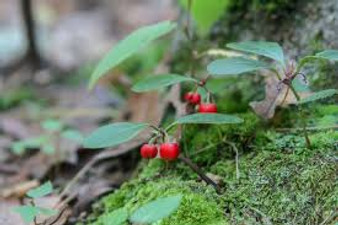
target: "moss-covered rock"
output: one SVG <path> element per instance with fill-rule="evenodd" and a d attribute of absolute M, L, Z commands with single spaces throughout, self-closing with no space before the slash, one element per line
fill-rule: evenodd
<path fill-rule="evenodd" d="M 306 149 L 304 138 L 300 133 L 280 133 L 267 129 L 253 113 L 245 113 L 240 116 L 246 120 L 242 126 L 185 126 L 183 152 L 191 158 L 205 172 L 218 177 L 223 191 L 220 195 L 215 190 L 200 180 L 197 175 L 181 162 L 172 163 L 167 169 L 165 163 L 158 159 L 141 163 L 141 170 L 136 178 L 125 184 L 118 190 L 102 199 L 97 203 L 91 216 L 87 218 L 85 224 L 103 225 L 103 218 L 110 212 L 122 207 L 126 209 L 131 213 L 144 204 L 157 198 L 177 194 L 183 194 L 183 201 L 177 211 L 167 218 L 155 223 L 160 225 L 249 224 L 320 224 L 326 220 L 326 224 L 334 224 L 334 214 L 338 208 L 338 182 L 337 169 L 338 133 L 334 130 L 311 133 L 312 149 Z M 336 106 L 318 106 L 313 108 L 313 121 L 319 121 L 323 114 L 336 115 L 337 111 Z M 236 166 L 235 152 L 231 143 L 236 145 L 239 155 L 239 170 Z"/>

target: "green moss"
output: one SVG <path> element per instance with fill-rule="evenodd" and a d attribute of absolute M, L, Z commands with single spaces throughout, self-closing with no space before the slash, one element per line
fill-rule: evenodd
<path fill-rule="evenodd" d="M 194 125 L 185 126 L 183 134 L 182 151 L 192 159 L 203 171 L 220 177 L 223 193 L 218 195 L 210 186 L 206 186 L 191 169 L 179 161 L 167 165 L 162 161 L 158 159 L 142 162 L 140 166 L 141 170 L 136 178 L 126 183 L 118 190 L 99 201 L 94 208 L 94 212 L 87 219 L 85 224 L 103 225 L 102 220 L 106 214 L 116 209 L 123 207 L 130 213 L 142 205 L 159 197 L 177 194 L 183 194 L 184 200 L 176 212 L 169 217 L 155 224 L 165 225 L 234 224 L 309 224 L 318 225 L 328 218 L 327 224 L 333 225 L 332 216 L 337 210 L 338 181 L 337 170 L 338 133 L 334 130 L 310 133 L 313 149 L 307 149 L 302 133 L 279 133 L 273 130 L 268 130 L 258 117 L 250 112 L 238 114 L 245 122 L 239 126 L 232 125 L 216 126 Z M 337 115 L 337 106 L 331 105 L 326 106 L 316 105 L 309 108 L 309 114 L 313 116 L 311 121 L 318 121 L 325 115 Z M 239 172 L 236 167 L 235 153 L 228 141 L 234 143 L 237 147 L 240 155 L 239 159 Z M 292 118 L 292 109 L 287 117 Z M 240 178 L 236 176 L 238 171 Z"/>
<path fill-rule="evenodd" d="M 88 223 L 90 224 L 101 225 L 103 224 L 102 220 L 107 213 L 119 208 L 122 207 L 126 208 L 130 213 L 148 202 L 160 197 L 168 196 L 180 193 L 184 195 L 180 208 L 168 218 L 162 220 L 157 224 L 164 225 L 176 224 L 179 225 L 201 225 L 224 221 L 222 209 L 218 201 L 218 197 L 213 189 L 202 184 L 192 181 L 185 181 L 175 178 L 164 177 L 157 180 L 145 180 L 141 179 L 130 182 L 124 185 L 114 193 L 102 199 L 98 207 L 102 207 L 106 210 L 94 221 Z"/>
<path fill-rule="evenodd" d="M 304 143 L 301 137 L 280 136 L 275 134 L 276 139 L 264 150 L 250 153 L 240 158 L 240 171 L 241 179 L 236 181 L 235 172 L 235 163 L 229 160 L 225 161 L 220 161 L 210 168 L 211 172 L 224 178 L 226 194 L 222 196 L 231 221 L 242 222 L 252 221 L 257 219 L 261 220 L 268 220 L 275 224 L 318 224 L 334 212 L 338 203 L 336 198 L 338 190 L 337 185 L 337 166 L 334 160 L 337 148 L 334 143 L 337 139 L 337 132 L 331 132 L 316 134 L 311 136 L 315 150 L 304 149 Z M 287 141 L 291 141 L 288 145 L 280 144 Z"/>

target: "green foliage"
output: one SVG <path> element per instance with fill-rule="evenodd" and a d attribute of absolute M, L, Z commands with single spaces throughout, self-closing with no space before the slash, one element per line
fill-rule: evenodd
<path fill-rule="evenodd" d="M 25 206 L 20 206 L 13 209 L 15 212 L 19 213 L 22 218 L 23 219 L 25 223 L 29 223 L 33 222 L 35 217 L 39 215 L 39 211 L 37 207 L 29 205 L 23 205 Z"/>
<path fill-rule="evenodd" d="M 80 132 L 76 130 L 72 130 L 68 129 L 69 130 L 66 130 L 61 133 L 61 137 L 66 138 L 66 139 L 75 141 L 79 143 L 81 143 L 83 140 L 83 136 Z"/>
<path fill-rule="evenodd" d="M 123 208 L 119 208 L 109 213 L 103 217 L 103 225 L 121 225 L 125 223 L 127 221 L 128 217 L 128 212 L 127 210 Z"/>
<path fill-rule="evenodd" d="M 191 12 L 192 16 L 196 23 L 198 32 L 202 35 L 206 35 L 209 31 L 213 24 L 223 15 L 226 10 L 229 3 L 229 0 L 215 0 L 211 1 L 199 0 L 192 0 L 192 7 Z M 186 9 L 188 8 L 188 0 L 179 0 L 180 4 Z"/>
<path fill-rule="evenodd" d="M 70 129 L 65 129 L 65 125 L 61 121 L 52 119 L 48 119 L 41 122 L 40 126 L 46 131 L 46 134 L 41 134 L 40 136 L 29 138 L 23 140 L 17 141 L 12 143 L 11 149 L 14 154 L 20 155 L 24 154 L 27 149 L 40 149 L 44 153 L 48 155 L 54 154 L 56 150 L 57 141 L 60 141 L 58 137 L 64 138 L 70 140 L 74 142 L 81 143 L 83 139 L 82 134 L 78 131 Z"/>
<path fill-rule="evenodd" d="M 285 68 L 285 63 L 284 54 L 282 49 L 278 43 L 273 42 L 253 41 L 245 41 L 247 42 L 231 43 L 230 43 L 226 45 L 227 47 L 232 49 L 249 53 L 251 53 L 270 58 L 278 62 Z"/>
<path fill-rule="evenodd" d="M 22 206 L 16 207 L 12 210 L 15 210 L 13 211 L 19 213 L 21 217 L 25 223 L 29 223 L 33 222 L 36 217 L 40 215 L 51 216 L 58 214 L 56 210 L 46 208 L 38 207 L 30 205 L 24 205 Z"/>
<path fill-rule="evenodd" d="M 34 94 L 32 89 L 31 88 L 23 87 L 19 87 L 21 88 L 12 89 L 4 91 L 1 92 L 0 101 L 0 110 L 4 110 L 16 106 L 21 103 L 25 101 L 31 100 L 35 99 L 36 96 Z"/>
<path fill-rule="evenodd" d="M 90 82 L 89 84 L 89 88 L 93 88 L 96 82 L 107 73 L 119 64 L 128 58 L 139 50 L 143 47 L 146 46 L 156 39 L 168 33 L 173 30 L 176 26 L 175 24 L 169 21 L 165 21 L 154 25 L 151 25 L 140 28 L 132 33 L 124 39 L 117 44 L 100 62 L 96 68 L 91 76 Z"/>
<path fill-rule="evenodd" d="M 328 90 L 323 90 L 315 93 L 310 96 L 303 99 L 298 103 L 303 104 L 320 100 L 331 97 L 334 95 L 338 94 L 338 90 L 332 89 L 326 89 Z"/>
<path fill-rule="evenodd" d="M 232 57 L 234 58 L 220 59 L 216 60 L 210 63 L 207 67 L 208 72 L 215 77 L 217 77 L 229 75 L 236 75 L 249 72 L 255 71 L 260 69 L 269 68 L 269 66 L 268 65 L 264 63 L 259 61 L 241 57 Z"/>
<path fill-rule="evenodd" d="M 234 124 L 241 123 L 244 121 L 243 120 L 235 116 L 223 114 L 213 113 L 196 113 L 179 118 L 175 123 L 180 124 Z"/>
<path fill-rule="evenodd" d="M 91 149 L 99 148 L 112 147 L 128 141 L 132 139 L 149 126 L 148 124 L 144 123 L 136 123 L 120 122 L 112 124 L 103 126 L 99 128 L 93 132 L 84 140 L 83 144 L 85 148 L 93 148 Z"/>
<path fill-rule="evenodd" d="M 338 50 L 327 50 L 320 52 L 315 55 L 316 57 L 323 58 L 329 60 L 338 61 Z"/>
<path fill-rule="evenodd" d="M 166 74 L 162 75 L 158 75 L 147 78 L 135 84 L 131 89 L 135 92 L 144 92 L 151 91 L 163 88 L 167 86 L 168 86 L 183 82 L 198 82 L 198 81 L 192 78 L 174 74 Z"/>
<path fill-rule="evenodd" d="M 180 204 L 182 199 L 182 195 L 175 195 L 177 196 L 173 196 L 162 198 L 160 198 L 154 201 L 148 203 L 144 205 L 140 208 L 138 209 L 131 215 L 130 220 L 131 222 L 141 224 L 150 224 L 158 221 L 169 216 L 175 211 L 176 211 Z"/>
<path fill-rule="evenodd" d="M 12 210 L 15 210 L 13 211 L 19 213 L 25 223 L 29 223 L 33 222 L 35 218 L 39 215 L 52 216 L 56 214 L 57 214 L 57 210 L 46 208 L 44 208 L 32 205 L 21 205 L 23 206 L 16 207 Z M 43 197 L 53 192 L 53 188 L 52 183 L 49 181 L 36 188 L 30 190 L 25 194 L 29 197 L 34 199 Z"/>
<path fill-rule="evenodd" d="M 27 196 L 33 198 L 39 198 L 47 195 L 53 192 L 53 187 L 51 182 L 49 181 L 42 185 L 27 192 Z"/>
<path fill-rule="evenodd" d="M 46 120 L 41 123 L 41 127 L 47 131 L 54 132 L 62 130 L 63 126 L 64 125 L 60 122 L 62 121 L 49 119 L 47 120 Z"/>

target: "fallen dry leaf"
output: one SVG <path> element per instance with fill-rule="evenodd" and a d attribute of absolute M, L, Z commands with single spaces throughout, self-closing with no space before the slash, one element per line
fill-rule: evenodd
<path fill-rule="evenodd" d="M 27 191 L 38 186 L 39 186 L 39 182 L 36 180 L 32 180 L 30 181 L 26 181 L 13 185 L 10 186 L 12 187 L 8 187 L 2 190 L 0 190 L 0 197 L 5 198 L 13 197 L 17 198 L 21 198 L 25 195 Z"/>
<path fill-rule="evenodd" d="M 261 101 L 254 101 L 250 103 L 250 105 L 257 115 L 258 115 L 265 119 L 272 119 L 275 113 L 276 107 L 280 106 L 284 107 L 291 104 L 296 104 L 297 100 L 291 90 L 288 91 L 288 86 L 284 84 L 281 84 L 280 89 L 278 89 L 279 81 L 274 74 L 273 74 L 267 72 L 263 74 L 266 83 L 265 88 L 265 99 Z M 298 94 L 302 97 L 307 97 L 311 92 L 303 92 Z"/>

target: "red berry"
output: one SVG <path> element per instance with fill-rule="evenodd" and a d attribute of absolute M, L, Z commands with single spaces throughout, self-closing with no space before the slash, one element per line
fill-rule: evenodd
<path fill-rule="evenodd" d="M 189 92 L 184 95 L 184 100 L 188 102 L 190 102 L 192 98 L 193 93 L 191 92 Z"/>
<path fill-rule="evenodd" d="M 190 103 L 195 104 L 196 104 L 196 105 L 200 103 L 201 99 L 201 98 L 200 94 L 196 93 L 193 93 L 190 100 Z"/>
<path fill-rule="evenodd" d="M 177 159 L 180 153 L 180 151 L 178 143 L 163 143 L 165 144 L 161 144 L 160 149 L 160 155 L 164 160 L 168 160 L 169 161 Z"/>
<path fill-rule="evenodd" d="M 156 145 L 149 144 L 145 144 L 141 147 L 140 152 L 141 156 L 144 158 L 155 158 L 157 156 L 158 150 Z"/>
<path fill-rule="evenodd" d="M 203 103 L 199 105 L 199 112 L 202 113 L 217 113 L 217 108 L 216 104 L 212 103 Z"/>

